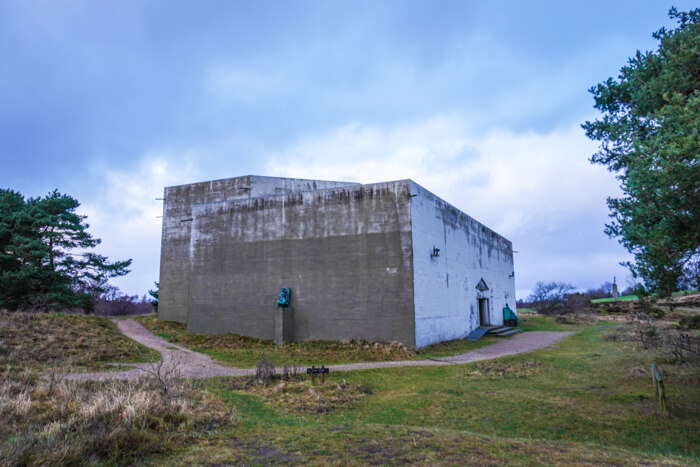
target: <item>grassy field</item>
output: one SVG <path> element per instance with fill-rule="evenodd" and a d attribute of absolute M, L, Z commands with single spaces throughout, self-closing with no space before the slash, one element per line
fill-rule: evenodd
<path fill-rule="evenodd" d="M 579 331 L 552 347 L 525 354 L 469 364 L 434 367 L 411 367 L 331 373 L 324 384 L 313 385 L 305 375 L 260 386 L 245 378 L 214 378 L 203 381 L 171 381 L 168 395 L 156 382 L 100 383 L 61 382 L 53 391 L 39 375 L 47 369 L 44 358 L 30 356 L 42 346 L 21 354 L 15 350 L 28 342 L 14 337 L 13 351 L 3 353 L 3 365 L 19 368 L 25 360 L 24 372 L 34 372 L 32 377 L 5 372 L 0 384 L 0 465 L 39 464 L 142 464 L 146 465 L 219 464 L 332 464 L 541 465 L 545 464 L 700 465 L 700 362 L 679 362 L 640 347 L 628 325 L 612 327 L 593 322 L 526 315 L 522 325 L 529 330 L 574 330 Z M 114 328 L 100 319 L 73 322 L 64 315 L 41 315 L 46 338 L 66 320 L 94 340 L 98 350 L 109 342 L 124 346 Z M 667 382 L 669 412 L 660 412 L 653 397 L 649 366 L 657 362 Z M 0 320 L 0 348 L 5 349 L 18 318 Z M 431 349 L 433 353 L 458 353 L 474 343 L 455 341 Z M 70 354 L 72 341 L 66 338 L 63 348 Z M 180 331 L 179 340 L 198 339 Z M 103 362 L 106 355 L 101 349 L 94 360 Z M 141 350 L 124 356 L 139 358 Z M 312 352 L 314 344 L 302 352 Z"/>
<path fill-rule="evenodd" d="M 199 445 L 179 450 L 174 455 L 151 458 L 154 463 L 185 461 L 264 463 L 271 462 L 312 463 L 435 463 L 457 465 L 469 462 L 489 464 L 510 463 L 520 464 L 583 463 L 635 464 L 644 463 L 687 465 L 700 463 L 700 373 L 697 366 L 678 365 L 640 349 L 632 342 L 606 340 L 605 336 L 617 330 L 589 326 L 550 349 L 492 361 L 442 367 L 375 370 L 333 373 L 322 388 L 306 381 L 277 383 L 266 391 L 250 390 L 225 378 L 207 381 L 207 388 L 235 407 L 242 424 L 209 437 L 205 446 Z M 649 366 L 655 360 L 666 375 L 670 412 L 660 413 L 652 394 Z"/>

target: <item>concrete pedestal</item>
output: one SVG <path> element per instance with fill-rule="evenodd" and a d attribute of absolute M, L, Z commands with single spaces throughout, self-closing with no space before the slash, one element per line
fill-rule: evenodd
<path fill-rule="evenodd" d="M 274 312 L 274 343 L 277 345 L 281 345 L 292 341 L 292 337 L 291 333 L 292 329 L 291 323 L 293 311 L 291 307 L 286 308 L 277 308 Z"/>

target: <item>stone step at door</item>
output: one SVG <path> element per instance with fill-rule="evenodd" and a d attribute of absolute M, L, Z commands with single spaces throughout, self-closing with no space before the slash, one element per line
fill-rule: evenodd
<path fill-rule="evenodd" d="M 488 329 L 489 328 L 478 328 L 474 330 L 466 337 L 470 341 L 475 341 L 479 339 L 485 334 L 487 333 Z"/>

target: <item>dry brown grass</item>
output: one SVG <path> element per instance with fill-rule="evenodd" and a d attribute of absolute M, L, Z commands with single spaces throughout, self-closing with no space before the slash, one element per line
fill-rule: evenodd
<path fill-rule="evenodd" d="M 112 322 L 103 317 L 52 313 L 0 312 L 0 465 L 42 465 L 131 464 L 155 452 L 168 452 L 184 442 L 194 441 L 202 434 L 223 425 L 230 425 L 234 422 L 231 409 L 220 400 L 193 382 L 176 378 L 174 372 L 159 372 L 156 378 L 144 378 L 134 381 L 82 382 L 65 379 L 68 372 L 80 369 L 101 367 L 106 362 L 159 360 L 159 354 L 123 336 Z"/>
<path fill-rule="evenodd" d="M 60 368 L 75 367 L 82 369 L 90 369 L 103 368 L 106 362 L 127 362 L 150 361 L 159 359 L 159 354 L 123 336 L 112 322 L 106 318 L 97 316 L 73 315 L 58 313 L 0 312 L 0 374 L 18 372 L 28 368 L 39 371 L 44 371 L 56 366 Z"/>
<path fill-rule="evenodd" d="M 542 373 L 544 364 L 542 362 L 534 361 L 516 362 L 497 360 L 495 361 L 487 361 L 477 363 L 472 366 L 470 371 L 465 374 L 469 377 L 488 378 L 492 379 L 513 378 L 523 378 L 532 376 Z"/>
<path fill-rule="evenodd" d="M 194 441 L 200 433 L 207 432 L 217 427 L 234 423 L 232 411 L 220 400 L 191 382 L 183 380 L 173 381 L 178 387 L 176 398 L 165 398 L 155 379 L 83 383 L 63 380 L 54 385 L 49 381 L 29 372 L 4 378 L 0 383 L 0 465 L 83 465 L 87 463 L 132 463 L 154 452 L 167 452 L 182 443 Z"/>
<path fill-rule="evenodd" d="M 696 335 L 689 330 L 681 328 L 666 321 L 650 319 L 647 317 L 643 319 L 637 319 L 618 327 L 606 335 L 605 339 L 611 341 L 638 343 L 644 349 L 657 353 L 659 357 L 677 362 L 700 366 L 700 336 Z"/>
<path fill-rule="evenodd" d="M 286 344 L 281 346 L 276 345 L 270 340 L 257 339 L 233 334 L 221 334 L 213 335 L 188 333 L 184 324 L 160 320 L 154 315 L 143 315 L 133 318 L 156 335 L 195 350 L 201 351 L 222 362 L 239 367 L 252 367 L 263 358 L 271 360 L 278 366 L 287 363 L 300 363 L 311 364 L 319 362 L 324 364 L 372 361 L 397 361 L 414 359 L 418 354 L 415 350 L 398 342 L 386 343 L 361 341 L 313 341 Z"/>
<path fill-rule="evenodd" d="M 367 395 L 373 391 L 368 386 L 349 383 L 345 380 L 337 381 L 328 381 L 322 384 L 319 380 L 315 385 L 312 381 L 299 378 L 294 378 L 287 380 L 278 380 L 266 386 L 241 378 L 231 380 L 229 389 L 257 395 L 266 403 L 275 408 L 285 412 L 317 414 L 334 411 L 338 409 L 348 409 L 355 405 Z"/>

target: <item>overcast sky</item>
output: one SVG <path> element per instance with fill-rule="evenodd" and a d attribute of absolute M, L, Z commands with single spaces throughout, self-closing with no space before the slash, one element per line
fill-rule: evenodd
<path fill-rule="evenodd" d="M 588 88 L 616 74 L 635 51 L 657 49 L 651 32 L 673 24 L 666 15 L 671 4 L 688 11 L 694 2 L 654 0 L 569 2 L 565 1 L 319 1 L 309 2 L 0 0 L 0 186 L 38 197 L 56 189 L 79 199 L 93 234 L 104 241 L 98 251 L 114 259 L 133 258 L 132 273 L 113 282 L 125 292 L 142 295 L 158 278 L 162 204 L 163 187 L 248 174 L 353 181 L 365 183 L 410 178 L 513 241 L 515 251 L 516 285 L 519 297 L 525 297 L 537 280 L 566 281 L 583 290 L 614 277 L 625 288 L 628 274 L 618 263 L 630 258 L 622 247 L 602 233 L 608 219 L 605 198 L 620 194 L 614 175 L 587 162 L 597 145 L 586 138 L 579 124 L 597 117 Z"/>

